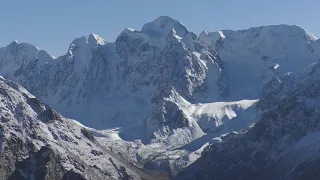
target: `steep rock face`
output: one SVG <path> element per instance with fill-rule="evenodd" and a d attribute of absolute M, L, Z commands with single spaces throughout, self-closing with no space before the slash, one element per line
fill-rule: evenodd
<path fill-rule="evenodd" d="M 19 179 L 23 180 L 40 179 L 62 179 L 66 180 L 77 179 L 120 179 L 125 176 L 134 179 L 138 179 L 142 178 L 149 179 L 154 179 L 153 177 L 130 164 L 128 164 L 120 158 L 112 154 L 97 142 L 90 132 L 77 122 L 65 118 L 49 107 L 41 102 L 19 85 L 11 81 L 2 79 L 0 81 L 0 124 L 1 130 L 0 173 L 0 177 L 4 179 Z"/>
<path fill-rule="evenodd" d="M 63 175 L 63 169 L 60 164 L 59 159 L 52 150 L 46 147 L 42 147 L 37 153 L 31 155 L 30 157 L 23 161 L 17 163 L 15 171 L 10 175 L 8 179 L 28 179 L 28 177 L 25 177 L 26 173 L 30 173 L 30 176 L 32 176 L 36 179 L 44 179 L 48 180 L 53 179 L 62 179 Z"/>
<path fill-rule="evenodd" d="M 212 146 L 205 151 L 200 159 L 192 166 L 180 175 L 182 179 L 268 179 L 306 179 L 318 179 L 318 170 L 317 166 L 320 155 L 319 152 L 319 104 L 318 102 L 320 89 L 319 72 L 319 63 L 313 63 L 305 73 L 290 78 L 285 75 L 278 78 L 282 80 L 274 81 L 272 91 L 269 86 L 265 88 L 266 96 L 263 95 L 257 106 L 264 111 L 260 120 L 251 129 L 236 136 L 234 136 Z M 287 83 L 293 80 L 294 78 L 296 83 Z"/>

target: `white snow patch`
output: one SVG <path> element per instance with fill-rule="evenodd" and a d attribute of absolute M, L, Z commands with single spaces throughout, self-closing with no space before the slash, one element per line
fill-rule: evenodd
<path fill-rule="evenodd" d="M 193 104 L 187 107 L 185 110 L 188 114 L 196 120 L 202 129 L 206 128 L 213 129 L 214 129 L 224 124 L 226 121 L 231 120 L 237 117 L 239 113 L 243 112 L 254 105 L 258 100 L 241 100 L 243 101 L 227 102 L 219 102 L 200 104 Z M 246 123 L 251 119 L 238 119 L 238 121 L 244 121 L 244 123 Z M 248 117 L 249 118 L 252 114 L 253 117 L 254 112 L 248 114 L 244 117 Z"/>
<path fill-rule="evenodd" d="M 126 29 L 132 32 L 136 31 L 136 30 L 132 28 L 128 28 Z"/>
<path fill-rule="evenodd" d="M 280 67 L 281 66 L 277 63 L 276 65 L 275 63 L 274 69 L 276 69 Z"/>

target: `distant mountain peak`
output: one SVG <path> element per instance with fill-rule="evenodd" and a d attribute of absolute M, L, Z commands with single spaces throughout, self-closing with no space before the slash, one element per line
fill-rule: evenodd
<path fill-rule="evenodd" d="M 298 39 L 309 42 L 318 40 L 318 38 L 301 27 L 296 25 L 291 25 L 281 24 L 279 25 L 269 25 L 256 27 L 252 27 L 247 29 L 237 30 L 222 30 L 211 32 L 204 31 L 200 33 L 199 38 L 201 42 L 208 46 L 214 46 L 218 39 L 222 39 L 229 38 L 233 40 L 244 41 L 250 39 L 260 39 L 260 40 L 264 39 L 269 42 L 272 39 L 277 39 L 281 38 L 281 41 L 285 41 L 293 38 Z"/>
<path fill-rule="evenodd" d="M 222 31 L 218 31 L 212 32 L 204 31 L 200 33 L 199 37 L 202 41 L 203 44 L 207 46 L 213 45 L 218 39 L 224 39 L 225 37 L 225 36 Z"/>
<path fill-rule="evenodd" d="M 14 44 L 12 45 L 16 44 L 15 45 L 19 44 L 19 41 L 18 40 L 15 40 L 9 44 Z"/>
<path fill-rule="evenodd" d="M 174 29 L 177 35 L 180 36 L 184 36 L 188 31 L 188 29 L 180 22 L 170 17 L 166 16 L 161 16 L 150 22 L 145 24 L 142 28 L 141 32 L 143 32 L 151 36 L 159 37 L 163 37 L 169 35 L 167 34 L 172 33 L 173 28 Z"/>
<path fill-rule="evenodd" d="M 40 49 L 40 48 L 31 44 L 23 42 L 19 42 L 18 40 L 14 40 L 14 41 L 10 43 L 7 47 L 11 47 L 18 46 L 26 48 L 30 48 L 35 49 L 39 51 Z"/>
<path fill-rule="evenodd" d="M 88 42 L 90 43 L 94 43 L 98 44 L 103 45 L 105 44 L 105 40 L 103 38 L 96 34 L 91 33 L 88 37 Z"/>
<path fill-rule="evenodd" d="M 76 38 L 71 44 L 71 46 L 75 46 L 81 48 L 89 47 L 90 48 L 96 47 L 98 45 L 103 45 L 105 44 L 105 40 L 103 38 L 96 34 L 89 34 L 88 36 L 84 36 L 79 38 Z"/>
<path fill-rule="evenodd" d="M 308 39 L 312 41 L 316 41 L 320 38 L 317 37 L 313 34 L 307 31 L 306 32 L 307 38 L 310 38 Z"/>

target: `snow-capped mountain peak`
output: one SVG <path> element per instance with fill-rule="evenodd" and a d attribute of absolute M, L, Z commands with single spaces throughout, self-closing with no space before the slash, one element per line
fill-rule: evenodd
<path fill-rule="evenodd" d="M 47 63 L 52 63 L 52 60 L 57 59 L 55 56 L 44 50 L 39 50 L 36 58 L 42 60 L 42 62 Z"/>
<path fill-rule="evenodd" d="M 200 33 L 199 38 L 203 41 L 201 42 L 207 46 L 210 46 L 215 44 L 219 39 L 224 39 L 225 37 L 222 31 L 218 31 L 212 32 L 204 31 Z"/>
<path fill-rule="evenodd" d="M 239 30 L 233 31 L 235 30 L 222 30 L 214 32 L 210 32 L 204 31 L 201 33 L 199 37 L 201 41 L 207 45 L 209 45 L 214 46 L 214 42 L 215 44 L 219 38 L 228 38 L 231 40 L 240 40 L 245 41 L 253 38 L 257 39 L 262 38 L 266 39 L 269 38 L 273 39 L 276 38 L 280 38 L 281 40 L 285 40 L 285 38 L 300 38 L 309 41 L 316 41 L 318 38 L 301 27 L 296 25 L 290 25 L 282 24 L 280 25 L 270 25 L 257 27 L 253 27 L 248 29 Z"/>
<path fill-rule="evenodd" d="M 1 49 L 4 51 L 7 51 L 8 54 L 15 55 L 19 55 L 19 53 L 23 53 L 24 57 L 25 55 L 25 60 L 42 59 L 40 60 L 46 59 L 47 61 L 50 59 L 56 59 L 56 57 L 47 51 L 43 50 L 38 47 L 28 43 L 22 42 L 15 40 L 7 46 L 2 48 L 0 48 Z"/>
<path fill-rule="evenodd" d="M 52 59 L 56 59 L 53 55 L 46 51 L 42 50 L 39 48 L 33 45 L 27 43 L 15 41 L 14 41 L 7 46 L 2 48 L 0 48 L 0 68 L 2 72 L 2 75 L 7 76 L 9 76 L 19 69 L 21 70 L 29 64 L 32 62 L 33 66 L 42 65 L 48 63 L 53 63 Z"/>
<path fill-rule="evenodd" d="M 148 23 L 143 26 L 141 32 L 143 32 L 151 36 L 156 37 L 165 37 L 170 33 L 172 32 L 172 29 L 174 29 L 177 35 L 181 37 L 183 37 L 188 31 L 188 29 L 180 22 L 170 17 L 166 16 L 160 16 L 153 21 Z"/>
<path fill-rule="evenodd" d="M 78 68 L 75 69 L 78 71 L 82 71 L 91 63 L 89 63 L 92 58 L 92 51 L 96 50 L 99 46 L 103 46 L 105 45 L 105 41 L 103 38 L 96 34 L 89 34 L 88 36 L 84 36 L 73 40 L 69 47 L 69 49 L 67 55 L 69 59 L 71 59 L 75 60 L 75 62 Z"/>
<path fill-rule="evenodd" d="M 11 42 L 8 46 L 15 46 L 21 43 L 17 40 L 15 40 Z"/>
<path fill-rule="evenodd" d="M 309 41 L 316 41 L 320 38 L 317 37 L 313 34 L 307 31 L 306 30 L 307 39 L 308 37 Z"/>
<path fill-rule="evenodd" d="M 32 52 L 36 52 L 40 50 L 40 48 L 31 44 L 24 42 L 20 42 L 16 40 L 12 42 L 5 48 L 12 50 L 16 48 L 17 49 L 25 49 L 23 50 L 28 51 L 28 54 L 32 54 Z"/>
<path fill-rule="evenodd" d="M 94 35 L 93 33 L 89 35 L 88 40 L 89 44 L 94 44 L 95 43 L 100 45 L 104 45 L 105 44 L 105 40 L 101 37 L 99 35 L 95 34 Z"/>
<path fill-rule="evenodd" d="M 103 38 L 96 34 L 89 34 L 88 36 L 84 36 L 80 38 L 75 38 L 77 39 L 73 40 L 72 45 L 73 45 L 79 48 L 87 48 L 85 47 L 93 48 L 97 46 L 98 45 L 103 45 L 105 44 L 105 40 Z"/>

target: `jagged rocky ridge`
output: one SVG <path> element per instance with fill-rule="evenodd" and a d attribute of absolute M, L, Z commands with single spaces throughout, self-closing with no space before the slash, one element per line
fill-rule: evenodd
<path fill-rule="evenodd" d="M 73 120 L 67 119 L 48 106 L 42 103 L 22 87 L 14 82 L 0 78 L 0 130 L 1 134 L 0 167 L 0 175 L 1 179 L 23 180 L 42 179 L 50 180 L 54 179 L 71 180 L 86 180 L 115 179 L 155 179 L 155 177 L 145 172 L 131 164 L 126 162 L 116 155 L 106 149 L 108 147 L 101 146 L 89 130 Z"/>

